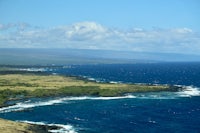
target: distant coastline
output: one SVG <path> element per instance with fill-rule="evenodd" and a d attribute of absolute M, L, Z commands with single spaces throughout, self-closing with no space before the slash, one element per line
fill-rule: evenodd
<path fill-rule="evenodd" d="M 54 48 L 56 49 L 49 48 L 45 49 L 33 48 L 0 48 L 0 65 L 6 65 L 4 64 L 11 65 L 46 65 L 57 64 L 55 65 L 64 64 L 121 64 L 148 63 L 169 62 L 199 62 L 200 60 L 200 56 L 198 55 L 186 54 L 166 53 L 162 53 L 156 52 L 158 53 L 148 52 L 126 51 L 104 50 L 79 49 L 64 49 Z"/>

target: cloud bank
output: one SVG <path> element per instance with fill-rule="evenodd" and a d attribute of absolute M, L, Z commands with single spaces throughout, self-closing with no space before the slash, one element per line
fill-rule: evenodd
<path fill-rule="evenodd" d="M 139 28 L 133 28 L 125 30 L 121 29 L 113 28 L 106 27 L 100 24 L 93 22 L 81 22 L 69 25 L 59 26 L 55 27 L 45 28 L 34 26 L 25 23 L 11 24 L 0 24 L 0 48 L 62 48 L 85 49 L 93 49 L 112 50 L 131 51 L 152 52 L 175 53 L 195 54 L 199 54 L 200 48 L 200 34 L 188 28 L 175 28 L 169 29 L 153 28 L 150 30 Z"/>

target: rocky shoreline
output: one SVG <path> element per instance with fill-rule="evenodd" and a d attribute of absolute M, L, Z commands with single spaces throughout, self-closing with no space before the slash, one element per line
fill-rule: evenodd
<path fill-rule="evenodd" d="M 21 100 L 29 98 L 57 97 L 68 96 L 88 96 L 103 97 L 107 97 L 124 96 L 125 94 L 139 92 L 150 92 L 171 91 L 178 91 L 184 88 L 178 86 L 160 85 L 151 85 L 141 84 L 139 85 L 135 84 L 99 83 L 79 78 L 81 77 L 70 77 L 55 75 L 51 75 L 39 72 L 34 73 L 13 71 L 1 71 L 0 78 L 0 107 L 9 106 L 6 101 L 15 100 Z M 35 124 L 31 123 L 17 122 L 6 120 L 0 118 L 0 132 L 3 133 L 48 133 L 52 130 L 58 130 L 63 128 L 56 125 Z"/>
<path fill-rule="evenodd" d="M 48 125 L 43 125 L 33 124 L 21 122 L 17 122 L 3 119 L 0 118 L 0 132 L 3 133 L 51 133 L 51 130 L 58 130 L 62 128 L 62 127 L 57 126 L 53 125 L 52 126 Z"/>

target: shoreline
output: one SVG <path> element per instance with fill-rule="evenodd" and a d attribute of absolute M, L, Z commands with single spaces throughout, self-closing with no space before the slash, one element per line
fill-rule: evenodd
<path fill-rule="evenodd" d="M 30 122 L 26 122 L 16 121 L 8 120 L 0 118 L 0 132 L 3 133 L 13 133 L 11 132 L 18 133 L 50 133 L 54 131 L 58 131 L 63 129 L 65 130 L 69 130 L 67 129 L 66 129 L 60 125 L 52 124 L 42 124 Z"/>
<path fill-rule="evenodd" d="M 6 103 L 9 101 L 21 100 L 29 98 L 45 98 L 50 97 L 79 96 L 84 96 L 107 97 L 112 97 L 123 96 L 130 93 L 151 92 L 171 91 L 172 92 L 181 90 L 183 88 L 179 86 L 162 85 L 144 84 L 138 84 L 116 83 L 107 83 L 91 81 L 80 77 L 70 76 L 53 75 L 29 73 L 24 73 L 22 74 L 8 74 L 0 75 L 0 107 L 8 106 Z"/>
<path fill-rule="evenodd" d="M 177 91 L 184 88 L 183 87 L 164 85 L 140 84 L 111 83 L 106 83 L 91 81 L 85 78 L 76 76 L 72 76 L 52 75 L 47 73 L 41 72 L 12 71 L 8 70 L 9 71 L 1 71 L 0 78 L 0 108 L 4 107 L 9 106 L 8 101 L 22 100 L 29 98 L 37 98 L 60 97 L 86 96 L 103 97 L 114 97 L 125 96 L 126 94 L 133 93 L 143 92 L 147 93 L 150 92 L 173 91 Z M 10 132 L 14 132 L 18 133 L 22 132 L 33 133 L 47 133 L 51 130 L 58 130 L 62 128 L 61 126 L 51 125 L 53 126 L 46 125 L 42 125 L 6 120 L 0 118 L 0 122 L 2 126 L 0 126 L 0 131 L 3 133 L 7 131 L 3 129 L 6 129 Z"/>
<path fill-rule="evenodd" d="M 56 75 L 52 74 L 42 71 L 28 71 L 20 70 L 15 67 L 0 67 L 0 108 L 7 106 L 7 101 L 21 100 L 29 98 L 39 98 L 52 97 L 75 96 L 87 96 L 106 97 L 110 97 L 123 96 L 130 93 L 147 92 L 173 91 L 178 91 L 184 88 L 183 87 L 172 85 L 149 84 L 139 83 L 138 84 L 115 82 L 99 82 L 95 80 L 91 80 L 84 77 L 68 75 Z"/>

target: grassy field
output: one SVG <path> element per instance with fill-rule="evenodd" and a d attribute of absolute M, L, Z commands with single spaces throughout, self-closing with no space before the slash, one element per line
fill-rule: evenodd
<path fill-rule="evenodd" d="M 78 79 L 75 77 L 69 77 L 54 75 L 47 75 L 25 74 L 6 74 L 4 75 L 0 75 L 0 106 L 4 106 L 4 103 L 9 100 L 21 99 L 25 98 L 34 97 L 38 97 L 61 96 L 86 96 L 84 95 L 91 96 L 120 96 L 128 93 L 141 92 L 164 91 L 172 91 L 176 90 L 176 87 L 162 86 L 163 85 L 158 86 L 152 85 L 146 85 L 124 84 L 120 84 L 102 83 L 98 83 L 85 80 Z"/>
<path fill-rule="evenodd" d="M 0 118 L 0 132 L 3 133 L 49 133 L 49 130 L 55 129 L 59 129 L 62 127 L 53 126 L 41 125 L 27 124 L 29 123 L 16 122 L 8 120 L 5 120 Z"/>
<path fill-rule="evenodd" d="M 0 119 L 0 129 L 1 133 L 21 133 L 25 132 L 28 133 L 32 133 L 34 132 L 29 130 L 29 129 L 31 125 L 24 123 L 18 123 L 11 121 Z"/>

